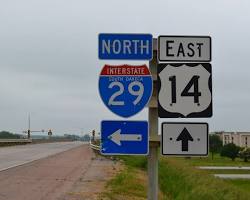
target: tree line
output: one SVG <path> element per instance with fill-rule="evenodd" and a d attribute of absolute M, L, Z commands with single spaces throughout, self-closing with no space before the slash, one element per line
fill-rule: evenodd
<path fill-rule="evenodd" d="M 0 139 L 20 139 L 21 137 L 21 135 L 12 133 L 7 131 L 1 131 L 0 134 Z"/>
<path fill-rule="evenodd" d="M 230 143 L 223 146 L 222 142 L 219 136 L 212 134 L 214 135 L 209 135 L 209 149 L 212 155 L 212 159 L 214 158 L 214 154 L 218 152 L 221 156 L 231 158 L 233 162 L 237 157 L 238 157 L 242 159 L 247 163 L 250 158 L 250 148 L 245 147 L 241 147 L 237 146 L 233 143 Z"/>

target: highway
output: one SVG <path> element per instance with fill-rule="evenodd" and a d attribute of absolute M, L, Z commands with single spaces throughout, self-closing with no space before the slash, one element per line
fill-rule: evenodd
<path fill-rule="evenodd" d="M 82 142 L 59 142 L 55 143 L 48 143 L 38 144 L 20 145 L 8 147 L 4 147 L 0 148 L 0 171 L 1 171 L 14 167 L 28 163 L 33 161 L 36 160 L 50 156 L 64 151 L 74 148 L 83 144 Z"/>
<path fill-rule="evenodd" d="M 77 142 L 61 142 L 59 143 L 53 143 L 19 146 L 3 148 L 0 148 L 1 169 L 0 174 L 0 200 L 54 200 L 58 199 L 63 200 L 69 199 L 67 195 L 74 185 L 80 180 L 84 180 L 83 175 L 90 174 L 95 179 L 100 180 L 100 176 L 96 176 L 96 170 L 90 171 L 88 170 L 95 169 L 91 165 L 93 162 L 94 155 L 88 144 Z M 87 189 L 87 192 L 92 191 L 93 187 L 89 188 L 83 187 Z"/>

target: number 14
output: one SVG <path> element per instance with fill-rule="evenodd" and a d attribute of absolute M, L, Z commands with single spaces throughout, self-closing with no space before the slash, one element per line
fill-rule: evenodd
<path fill-rule="evenodd" d="M 199 81 L 200 76 L 193 76 L 191 80 L 188 83 L 184 89 L 181 93 L 181 96 L 190 96 L 194 97 L 194 103 L 197 103 L 199 106 L 199 97 L 201 96 L 201 92 L 199 92 Z M 176 76 L 172 76 L 168 78 L 171 83 L 171 87 L 172 99 L 172 103 L 176 103 Z M 193 85 L 194 87 L 193 92 L 190 92 L 190 90 Z"/>

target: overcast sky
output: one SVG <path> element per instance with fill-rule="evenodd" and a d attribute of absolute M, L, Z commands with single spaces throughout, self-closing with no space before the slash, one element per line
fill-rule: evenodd
<path fill-rule="evenodd" d="M 114 61 L 102 61 L 98 60 L 97 38 L 99 33 L 151 33 L 155 38 L 159 35 L 210 35 L 212 39 L 213 98 L 214 114 L 211 119 L 177 120 L 174 121 L 200 121 L 209 122 L 211 131 L 219 130 L 236 131 L 250 131 L 250 85 L 249 81 L 250 73 L 250 1 L 246 0 L 165 0 L 161 1 L 143 0 L 139 1 L 131 0 L 122 1 L 112 0 L 93 0 L 89 1 L 77 0 L 0 0 L 0 130 L 6 130 L 19 133 L 28 128 L 28 112 L 31 116 L 31 130 L 50 129 L 56 134 L 89 132 L 93 129 L 99 129 L 100 121 L 104 119 L 121 119 L 110 112 L 103 104 L 98 92 L 98 76 L 104 64 L 114 64 Z M 147 111 L 146 109 L 130 119 L 147 119 Z M 137 64 L 139 62 L 127 62 L 122 63 Z"/>

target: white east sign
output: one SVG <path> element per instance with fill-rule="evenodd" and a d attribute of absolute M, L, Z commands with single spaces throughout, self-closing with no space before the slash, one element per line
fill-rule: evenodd
<path fill-rule="evenodd" d="M 211 37 L 207 36 L 159 36 L 158 39 L 158 58 L 159 62 L 210 62 L 211 60 Z"/>

